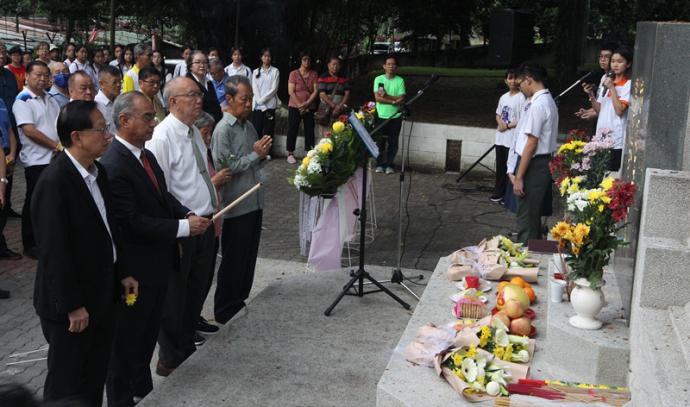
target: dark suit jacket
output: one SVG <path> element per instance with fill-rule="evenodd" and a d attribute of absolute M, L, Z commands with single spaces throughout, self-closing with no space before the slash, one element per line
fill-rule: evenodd
<path fill-rule="evenodd" d="M 187 72 L 186 76 L 195 81 L 203 94 L 203 101 L 202 110 L 208 113 L 214 117 L 216 124 L 222 119 L 223 115 L 213 84 L 209 81 L 207 81 L 206 86 L 198 82 L 194 76 L 191 72 Z"/>
<path fill-rule="evenodd" d="M 66 320 L 69 312 L 85 306 L 92 320 L 98 320 L 100 315 L 108 316 L 121 292 L 120 285 L 116 278 L 113 261 L 112 240 L 86 184 L 76 168 L 66 154 L 60 154 L 42 173 L 32 195 L 31 216 L 39 254 L 34 294 L 34 305 L 38 315 L 43 318 L 58 321 Z M 104 199 L 109 226 L 117 245 L 118 241 L 117 229 L 112 214 L 112 198 L 106 172 L 97 161 L 98 172 L 97 183 Z"/>
<path fill-rule="evenodd" d="M 176 237 L 179 221 L 190 211 L 167 191 L 164 175 L 152 153 L 148 150 L 144 150 L 158 182 L 160 194 L 155 188 L 142 165 L 122 143 L 115 138 L 100 162 L 106 169 L 113 193 L 114 214 L 120 228 L 122 253 L 118 260 L 118 274 L 120 278 L 132 276 L 142 285 L 160 285 L 167 284 L 171 273 L 179 267 L 179 256 Z"/>

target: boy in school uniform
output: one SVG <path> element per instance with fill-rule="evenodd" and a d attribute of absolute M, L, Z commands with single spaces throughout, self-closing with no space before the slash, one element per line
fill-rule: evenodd
<path fill-rule="evenodd" d="M 490 198 L 491 202 L 499 202 L 503 199 L 506 188 L 507 176 L 507 164 L 510 148 L 515 144 L 515 129 L 517 125 L 522 107 L 525 101 L 525 96 L 520 91 L 514 68 L 506 71 L 504 81 L 509 90 L 500 97 L 496 111 L 497 132 L 495 138 L 496 164 L 496 175 L 494 192 Z"/>

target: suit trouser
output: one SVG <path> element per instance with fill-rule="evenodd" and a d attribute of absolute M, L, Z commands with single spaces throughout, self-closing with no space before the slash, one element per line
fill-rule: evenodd
<path fill-rule="evenodd" d="M 262 210 L 258 210 L 240 216 L 224 219 L 223 230 L 221 241 L 223 257 L 218 270 L 217 283 L 214 300 L 214 311 L 216 322 L 226 323 L 240 310 L 245 306 L 245 301 L 248 297 L 252 287 L 261 234 Z"/>
<path fill-rule="evenodd" d="M 114 320 L 112 312 L 108 315 L 103 315 L 96 319 L 90 319 L 87 328 L 80 333 L 72 333 L 68 331 L 69 320 L 56 321 L 40 318 L 42 331 L 49 345 L 47 365 L 49 370 L 46 376 L 43 395 L 45 401 L 69 400 L 82 402 L 86 406 L 101 406 L 104 386 L 110 354 L 114 327 Z"/>
<path fill-rule="evenodd" d="M 194 335 L 201 310 L 207 293 L 215 247 L 215 230 L 211 225 L 203 235 L 179 239 L 181 256 L 179 272 L 172 273 L 169 283 L 164 306 L 162 320 L 158 340 L 160 346 L 159 353 L 159 359 L 167 368 L 175 368 L 179 365 L 196 350 L 194 342 Z"/>
<path fill-rule="evenodd" d="M 46 165 L 25 166 L 24 170 L 26 185 L 26 190 L 25 199 L 22 211 L 22 219 L 21 223 L 23 248 L 26 251 L 34 248 L 36 245 L 30 213 L 31 203 L 31 196 L 41 174 L 44 169 L 48 167 Z"/>
<path fill-rule="evenodd" d="M 133 306 L 128 306 L 122 302 L 118 304 L 116 312 L 117 325 L 108 372 L 107 383 L 108 407 L 129 407 L 133 405 L 133 396 L 144 397 L 153 389 L 150 364 L 155 347 L 160 327 L 167 288 L 167 284 L 157 286 L 151 285 L 140 286 L 137 301 Z"/>
<path fill-rule="evenodd" d="M 510 148 L 500 145 L 495 145 L 496 176 L 493 197 L 502 197 L 505 193 L 505 191 L 508 179 L 507 174 L 507 162 Z"/>
<path fill-rule="evenodd" d="M 550 157 L 546 155 L 533 157 L 528 167 L 524 177 L 524 191 L 525 195 L 522 197 L 517 197 L 517 220 L 518 242 L 526 244 L 529 239 L 539 239 L 542 237 L 541 214 L 544 200 L 552 180 L 549 168 Z"/>

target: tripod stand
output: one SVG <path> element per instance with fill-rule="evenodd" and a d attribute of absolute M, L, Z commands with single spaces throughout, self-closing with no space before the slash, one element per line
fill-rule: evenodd
<path fill-rule="evenodd" d="M 366 294 L 380 292 L 384 292 L 394 299 L 406 309 L 410 309 L 410 305 L 405 302 L 375 279 L 364 269 L 366 230 L 366 220 L 367 212 L 366 208 L 367 174 L 366 168 L 362 174 L 362 190 L 360 208 L 354 211 L 355 215 L 359 216 L 360 225 L 359 258 L 359 267 L 357 271 L 352 274 L 352 278 L 344 287 L 336 299 L 326 310 L 324 314 L 328 316 L 345 295 L 354 295 L 362 297 Z M 371 284 L 377 285 L 378 289 L 368 291 L 364 291 L 364 282 L 365 278 Z M 363 151 L 364 161 L 368 160 L 369 156 L 366 147 Z M 352 288 L 355 292 L 349 292 Z"/>

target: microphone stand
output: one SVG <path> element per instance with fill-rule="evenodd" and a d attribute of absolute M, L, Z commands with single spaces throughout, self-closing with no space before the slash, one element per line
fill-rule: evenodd
<path fill-rule="evenodd" d="M 592 75 L 592 72 L 590 71 L 578 79 L 570 86 L 558 95 L 553 101 L 557 102 L 559 98 L 560 98 L 571 90 L 576 86 L 582 82 L 583 80 Z"/>
<path fill-rule="evenodd" d="M 404 281 L 411 280 L 404 275 L 402 271 L 402 249 L 403 245 L 402 238 L 403 231 L 402 222 L 403 203 L 406 159 L 405 152 L 405 138 L 403 133 L 401 146 L 402 160 L 401 170 L 399 176 L 399 203 L 397 253 L 397 267 L 393 269 L 390 280 L 383 280 L 379 283 L 386 283 L 391 282 L 401 286 L 419 301 L 419 297 Z M 410 116 L 409 107 L 421 97 L 425 92 L 439 77 L 434 73 L 431 78 L 427 81 L 414 97 L 409 100 L 401 107 L 401 111 L 403 120 Z M 393 119 L 387 119 L 374 128 L 370 134 L 373 135 Z M 415 280 L 422 280 L 425 276 L 421 274 L 412 278 Z M 411 138 L 412 125 L 408 134 Z M 409 150 L 409 141 L 407 147 Z"/>

